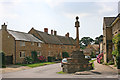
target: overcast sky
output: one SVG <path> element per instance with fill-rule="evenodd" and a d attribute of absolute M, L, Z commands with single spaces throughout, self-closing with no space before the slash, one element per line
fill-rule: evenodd
<path fill-rule="evenodd" d="M 76 37 L 75 21 L 75 17 L 77 16 L 81 17 L 79 18 L 80 24 L 80 38 L 89 36 L 90 37 L 94 38 L 102 34 L 103 21 L 103 17 L 107 17 L 109 16 L 114 17 L 112 16 L 117 16 L 118 12 L 118 1 L 120 0 L 99 0 L 99 2 L 94 0 L 0 0 L 0 22 L 1 26 L 5 21 L 8 26 L 8 29 L 24 32 L 27 32 L 33 27 L 38 30 L 42 31 L 45 29 L 43 28 L 48 28 L 50 34 L 51 29 L 56 30 L 58 35 L 64 35 L 68 32 L 69 32 L 71 37 L 75 38 Z"/>

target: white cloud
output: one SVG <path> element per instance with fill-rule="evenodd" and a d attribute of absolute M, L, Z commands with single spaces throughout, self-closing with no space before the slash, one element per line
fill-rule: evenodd
<path fill-rule="evenodd" d="M 115 8 L 114 7 L 110 5 L 106 5 L 105 3 L 100 3 L 97 5 L 101 7 L 102 8 L 98 10 L 99 15 L 100 14 L 103 14 L 107 12 L 107 13 L 110 12 L 114 11 Z"/>
<path fill-rule="evenodd" d="M 44 0 L 49 6 L 53 8 L 54 7 L 59 5 L 65 1 L 63 0 Z"/>
<path fill-rule="evenodd" d="M 78 17 L 82 18 L 92 15 L 88 13 L 64 13 L 64 17 L 65 16 L 72 19 L 76 17 L 76 16 L 80 16 Z"/>

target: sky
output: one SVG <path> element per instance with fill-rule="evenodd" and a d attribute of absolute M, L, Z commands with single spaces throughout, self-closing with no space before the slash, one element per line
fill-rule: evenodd
<path fill-rule="evenodd" d="M 51 29 L 56 30 L 58 35 L 62 35 L 63 36 L 68 32 L 70 33 L 70 37 L 76 38 L 76 30 L 74 26 L 75 26 L 75 17 L 78 16 L 79 16 L 80 26 L 79 30 L 79 34 L 80 38 L 85 37 L 90 37 L 94 39 L 94 38 L 99 36 L 100 35 L 104 33 L 102 32 L 103 26 L 103 17 L 116 17 L 118 14 L 118 1 L 120 0 L 0 0 L 0 22 L 1 26 L 4 22 L 8 25 L 7 27 L 8 29 L 17 31 L 26 32 L 26 33 L 29 32 L 32 27 L 38 30 L 43 31 L 44 31 L 44 28 L 48 28 L 49 34 L 51 30 Z"/>

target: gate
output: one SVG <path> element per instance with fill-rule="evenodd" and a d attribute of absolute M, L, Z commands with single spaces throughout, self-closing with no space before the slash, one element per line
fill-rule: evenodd
<path fill-rule="evenodd" d="M 13 64 L 13 56 L 5 56 L 5 60 L 6 64 Z"/>

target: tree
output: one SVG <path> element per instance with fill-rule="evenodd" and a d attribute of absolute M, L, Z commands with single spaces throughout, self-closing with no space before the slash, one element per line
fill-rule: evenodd
<path fill-rule="evenodd" d="M 99 35 L 101 36 L 95 38 L 94 42 L 96 43 L 94 44 L 98 44 L 103 41 L 103 35 Z"/>
<path fill-rule="evenodd" d="M 80 47 L 84 49 L 87 45 L 88 47 L 88 44 L 90 44 L 94 42 L 94 40 L 92 38 L 88 37 L 84 37 L 79 41 Z"/>

